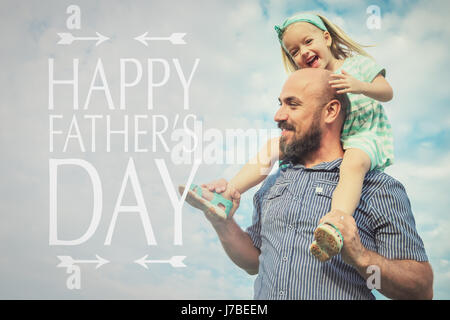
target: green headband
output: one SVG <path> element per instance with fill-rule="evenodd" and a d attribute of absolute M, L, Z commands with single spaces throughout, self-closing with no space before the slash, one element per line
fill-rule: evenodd
<path fill-rule="evenodd" d="M 328 31 L 325 25 L 319 16 L 318 16 L 314 14 L 307 13 L 303 13 L 294 16 L 285 20 L 281 26 L 275 25 L 274 28 L 277 33 L 279 41 L 285 51 L 286 49 L 282 41 L 283 34 L 286 28 L 290 25 L 297 22 L 307 22 L 314 25 L 315 26 L 324 31 Z"/>

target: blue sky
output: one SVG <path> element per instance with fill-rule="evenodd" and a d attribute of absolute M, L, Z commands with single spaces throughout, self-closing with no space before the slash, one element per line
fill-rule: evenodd
<path fill-rule="evenodd" d="M 50 153 L 48 147 L 48 58 L 54 58 L 60 78 L 71 74 L 72 59 L 80 59 L 80 101 L 84 103 L 98 58 L 102 59 L 114 102 L 119 102 L 120 58 L 134 58 L 144 65 L 149 58 L 179 59 L 186 73 L 198 57 L 201 61 L 190 86 L 190 110 L 183 110 L 183 91 L 172 64 L 170 81 L 155 92 L 155 110 L 147 112 L 146 69 L 141 83 L 129 91 L 127 111 L 121 113 L 108 111 L 102 94 L 94 95 L 88 111 L 73 112 L 71 91 L 62 89 L 58 92 L 55 112 L 66 117 L 59 125 L 68 125 L 73 114 L 110 114 L 116 122 L 125 114 L 163 115 L 171 122 L 177 113 L 182 117 L 193 114 L 203 121 L 203 129 L 216 129 L 223 132 L 227 129 L 250 128 L 269 130 L 275 128 L 273 120 L 278 95 L 285 76 L 273 27 L 295 12 L 309 10 L 320 12 L 339 25 L 354 39 L 365 44 L 375 44 L 367 50 L 387 71 L 387 78 L 394 90 L 394 99 L 384 105 L 394 129 L 396 163 L 386 171 L 402 182 L 409 194 L 418 229 L 423 239 L 435 276 L 435 299 L 450 299 L 450 221 L 448 217 L 450 178 L 449 130 L 450 126 L 448 49 L 450 25 L 447 21 L 450 4 L 445 1 L 355 1 L 345 0 L 321 1 L 163 1 L 76 1 L 81 9 L 81 29 L 72 32 L 79 36 L 94 35 L 97 31 L 112 39 L 97 47 L 87 41 L 65 46 L 57 45 L 59 32 L 66 32 L 66 9 L 72 1 L 1 1 L 0 19 L 2 40 L 0 86 L 2 90 L 0 110 L 0 142 L 4 151 L 0 168 L 3 179 L 0 185 L 0 250 L 4 253 L 0 259 L 0 298 L 126 298 L 155 298 L 252 299 L 254 279 L 234 265 L 226 256 L 213 230 L 201 214 L 186 205 L 183 209 L 183 246 L 173 246 L 173 209 L 154 161 L 157 157 L 165 159 L 173 183 L 186 183 L 191 165 L 171 165 L 170 155 L 159 146 L 156 153 L 127 153 L 120 151 L 121 141 L 114 141 L 115 151 L 108 153 L 101 150 L 103 143 L 99 134 L 99 152 L 83 153 L 72 144 L 68 152 Z M 84 158 L 96 167 L 103 183 L 103 212 L 101 222 L 93 237 L 78 247 L 49 246 L 49 158 L 71 158 Z M 111 246 L 103 246 L 128 160 L 130 156 L 134 158 L 158 246 L 147 246 L 141 222 L 135 214 L 119 218 Z M 60 194 L 61 234 L 67 238 L 75 238 L 86 229 L 90 219 L 92 196 L 86 175 L 73 169 L 61 176 Z M 64 286 L 67 276 L 64 270 L 56 267 L 59 254 L 87 259 L 96 253 L 112 262 L 99 269 L 82 265 L 82 290 L 69 290 Z M 210 181 L 219 177 L 231 178 L 240 168 L 239 164 L 202 164 L 195 177 L 196 182 Z M 149 271 L 131 263 L 145 254 L 162 259 L 172 255 L 186 255 L 186 268 L 178 269 L 155 265 Z M 177 32 L 184 32 L 187 45 L 178 47 L 163 42 L 146 47 L 131 39 L 146 32 L 162 36 Z M 245 194 L 236 218 L 241 227 L 249 226 L 255 188 Z M 366 26 L 368 5 L 379 5 L 381 12 L 381 30 L 369 30 Z M 128 190 L 124 198 L 131 203 L 135 200 Z M 88 133 L 89 124 L 81 123 L 80 130 Z M 129 80 L 136 74 L 129 72 Z M 104 123 L 97 130 L 104 131 Z"/>

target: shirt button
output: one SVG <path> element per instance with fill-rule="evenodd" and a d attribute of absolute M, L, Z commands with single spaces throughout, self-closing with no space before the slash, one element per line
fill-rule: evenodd
<path fill-rule="evenodd" d="M 288 259 L 289 258 L 285 256 L 284 258 L 283 256 L 283 261 L 287 261 Z"/>
<path fill-rule="evenodd" d="M 289 226 L 288 224 L 288 228 L 291 229 L 294 227 L 290 224 Z"/>
<path fill-rule="evenodd" d="M 284 295 L 284 291 L 281 290 L 279 293 L 280 296 L 283 296 Z"/>

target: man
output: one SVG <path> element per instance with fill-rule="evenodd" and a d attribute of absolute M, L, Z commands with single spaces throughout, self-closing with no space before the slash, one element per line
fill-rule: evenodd
<path fill-rule="evenodd" d="M 290 160 L 290 164 L 282 167 L 276 174 L 268 177 L 254 198 L 255 209 L 251 226 L 244 232 L 231 217 L 238 205 L 238 193 L 229 219 L 224 220 L 207 213 L 207 217 L 215 229 L 226 252 L 233 262 L 251 274 L 258 274 L 254 288 L 254 299 L 374 299 L 366 281 L 374 271 L 380 276 L 380 292 L 392 299 L 431 299 L 433 295 L 432 285 L 433 275 L 422 241 L 417 233 L 408 197 L 402 185 L 391 177 L 379 171 L 371 171 L 366 176 L 360 203 L 353 217 L 338 211 L 327 213 L 330 207 L 332 194 L 338 181 L 343 152 L 340 140 L 340 134 L 345 116 L 346 98 L 336 95 L 328 83 L 330 71 L 318 69 L 302 69 L 292 74 L 285 83 L 279 99 L 280 107 L 274 119 L 283 131 L 281 145 L 285 158 Z M 332 223 L 341 231 L 344 241 L 341 254 L 324 263 L 318 261 L 309 253 L 309 246 L 314 239 L 313 233 L 318 224 L 324 222 Z M 224 191 L 224 180 L 206 186 L 211 191 Z"/>

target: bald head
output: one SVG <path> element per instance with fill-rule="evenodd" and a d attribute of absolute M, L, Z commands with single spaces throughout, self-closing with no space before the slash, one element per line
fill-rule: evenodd
<path fill-rule="evenodd" d="M 332 72 L 324 69 L 312 68 L 305 68 L 296 71 L 291 74 L 286 81 L 283 90 L 283 94 L 290 94 L 298 96 L 301 100 L 313 102 L 317 108 L 323 106 L 334 99 L 339 101 L 341 105 L 341 118 L 345 120 L 345 113 L 350 104 L 350 103 L 346 94 L 337 94 L 335 89 L 331 87 L 329 83 Z"/>
<path fill-rule="evenodd" d="M 292 87 L 292 89 L 304 95 L 307 95 L 318 99 L 320 103 L 325 103 L 331 100 L 335 95 L 335 90 L 329 85 L 330 75 L 333 73 L 324 69 L 308 68 L 304 68 L 296 71 L 291 74 L 287 80 L 285 85 Z"/>

